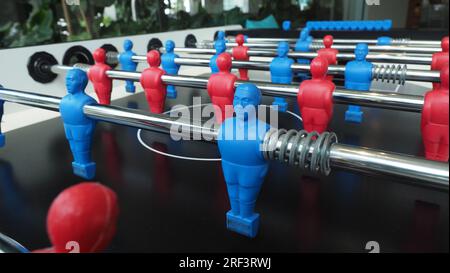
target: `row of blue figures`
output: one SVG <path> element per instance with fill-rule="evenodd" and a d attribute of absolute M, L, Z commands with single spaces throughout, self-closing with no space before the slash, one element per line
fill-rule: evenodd
<path fill-rule="evenodd" d="M 5 146 L 5 136 L 2 132 L 1 125 L 2 119 L 4 112 L 4 101 L 0 99 L 0 148 Z M 1 84 L 0 87 L 1 88 L 2 88 Z"/>
<path fill-rule="evenodd" d="M 161 57 L 161 64 L 164 71 L 169 75 L 178 75 L 179 69 L 180 69 L 180 65 L 175 63 L 175 59 L 180 57 L 176 54 L 174 52 L 175 47 L 175 43 L 171 40 L 167 40 L 165 46 L 165 52 Z M 177 91 L 174 85 L 168 85 L 167 88 L 167 98 L 172 99 L 176 98 L 177 96 Z"/>
<path fill-rule="evenodd" d="M 178 64 L 175 63 L 175 58 L 180 57 L 174 53 L 175 43 L 171 40 L 167 40 L 165 46 L 165 53 L 161 57 L 161 64 L 166 73 L 170 75 L 177 75 L 180 68 Z M 137 62 L 133 61 L 133 56 L 137 55 L 132 51 L 133 45 L 132 40 L 126 39 L 123 45 L 124 51 L 119 56 L 119 62 L 123 71 L 135 72 L 137 68 Z M 173 99 L 177 97 L 177 92 L 175 86 L 169 85 L 167 87 L 167 98 Z M 126 80 L 126 91 L 130 93 L 135 93 L 135 87 L 134 82 L 130 80 Z"/>
<path fill-rule="evenodd" d="M 345 87 L 346 89 L 362 91 L 369 91 L 371 86 L 373 65 L 372 63 L 367 61 L 366 58 L 369 52 L 368 44 L 361 43 L 356 45 L 354 53 L 355 53 L 355 60 L 351 61 L 346 64 L 345 73 Z M 360 106 L 350 105 L 345 113 L 345 120 L 349 122 L 356 123 L 361 123 L 363 118 L 363 113 L 361 110 Z"/>
<path fill-rule="evenodd" d="M 310 46 L 313 40 L 313 38 L 310 34 L 310 29 L 308 28 L 303 28 L 295 45 L 295 51 L 300 52 L 309 52 L 310 50 Z M 296 74 L 300 81 L 306 80 L 310 78 L 309 73 L 305 72 L 300 72 Z M 303 59 L 299 58 L 296 63 L 309 65 L 311 60 L 307 59 Z"/>
<path fill-rule="evenodd" d="M 66 80 L 66 86 L 68 94 L 62 98 L 59 109 L 64 126 L 66 137 L 69 143 L 74 160 L 72 164 L 74 174 L 86 179 L 90 180 L 94 178 L 96 170 L 96 164 L 92 161 L 91 154 L 91 149 L 93 136 L 96 125 L 96 121 L 88 117 L 84 113 L 84 106 L 97 104 L 96 100 L 86 94 L 85 89 L 88 83 L 88 78 L 86 73 L 80 69 L 74 69 L 67 71 Z"/>
<path fill-rule="evenodd" d="M 288 42 L 283 41 L 279 43 L 277 50 L 277 57 L 273 58 L 270 64 L 270 68 L 271 80 L 272 83 L 283 84 L 292 84 L 293 75 L 292 66 L 295 62 L 295 60 L 288 57 L 290 47 Z M 287 111 L 288 105 L 287 101 L 281 97 L 275 97 L 273 104 L 278 111 L 285 112 Z"/>
<path fill-rule="evenodd" d="M 263 158 L 261 151 L 261 146 L 266 132 L 270 129 L 269 125 L 259 120 L 256 115 L 258 107 L 261 102 L 261 93 L 257 86 L 251 83 L 245 83 L 237 87 L 234 96 L 233 105 L 235 113 L 235 117 L 227 118 L 221 125 L 219 130 L 218 145 L 222 160 L 222 168 L 227 187 L 231 210 L 227 212 L 226 217 L 227 229 L 249 237 L 255 237 L 259 229 L 260 215 L 255 212 L 255 205 L 265 177 L 268 171 L 269 165 L 267 161 Z"/>
<path fill-rule="evenodd" d="M 211 74 L 215 74 L 219 72 L 219 69 L 216 62 L 218 56 L 226 51 L 226 47 L 225 32 L 223 31 L 218 31 L 216 40 L 214 42 L 214 48 L 216 52 L 210 59 L 210 61 L 209 65 L 211 70 Z"/>

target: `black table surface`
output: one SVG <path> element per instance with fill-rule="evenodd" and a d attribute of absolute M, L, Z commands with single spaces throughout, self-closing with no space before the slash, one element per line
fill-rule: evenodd
<path fill-rule="evenodd" d="M 404 180 L 392 177 L 369 174 L 360 174 L 335 169 L 329 177 L 311 178 L 296 168 L 273 162 L 258 199 L 256 209 L 261 215 L 261 224 L 258 236 L 254 240 L 229 231 L 225 227 L 225 213 L 230 209 L 220 163 L 182 160 L 156 154 L 144 148 L 137 139 L 137 129 L 103 123 L 99 123 L 95 134 L 93 156 L 97 164 L 97 175 L 95 179 L 113 189 L 118 195 L 120 211 L 117 233 L 107 252 L 364 252 L 367 241 L 379 242 L 381 252 L 449 252 L 448 193 L 413 185 Z M 0 150 L 0 231 L 18 241 L 31 250 L 49 246 L 45 223 L 47 211 L 52 201 L 62 190 L 84 180 L 72 174 L 70 149 L 65 138 L 61 121 L 57 118 L 7 133 L 7 146 Z M 346 106 L 336 105 L 333 119 L 329 129 L 337 133 L 340 142 L 423 157 L 423 151 L 420 134 L 420 114 L 387 110 L 364 108 L 365 115 L 363 124 L 352 124 L 344 122 Z M 176 142 L 161 133 L 143 132 L 142 137 L 147 144 L 159 150 L 182 156 L 219 157 L 217 146 L 209 143 L 189 141 Z M 203 96 L 203 102 L 209 101 L 204 91 L 178 88 L 179 99 L 167 101 L 166 108 L 182 103 L 190 106 L 192 96 Z M 148 110 L 143 92 L 114 102 L 113 105 Z M 302 124 L 290 114 L 280 114 L 280 127 L 300 129 Z M 296 103 L 291 99 L 289 107 L 298 113 Z M 264 97 L 263 104 L 270 104 L 273 99 Z"/>

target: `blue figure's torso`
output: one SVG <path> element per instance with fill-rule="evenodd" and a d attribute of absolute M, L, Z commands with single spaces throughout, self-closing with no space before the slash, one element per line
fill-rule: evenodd
<path fill-rule="evenodd" d="M 83 109 L 84 105 L 92 105 L 97 103 L 93 98 L 89 96 L 82 92 L 74 94 L 69 94 L 62 98 L 60 105 L 60 111 L 62 119 L 65 125 L 81 126 L 84 125 L 95 125 L 95 121 L 89 118 L 84 114 Z"/>
<path fill-rule="evenodd" d="M 166 53 L 161 56 L 161 60 L 162 68 L 170 75 L 177 75 L 178 72 L 180 68 L 180 65 L 176 64 L 174 59 L 179 57 L 177 54 L 173 53 Z"/>
<path fill-rule="evenodd" d="M 243 122 L 236 118 L 227 118 L 222 124 L 219 131 L 218 145 L 223 161 L 224 161 L 239 165 L 252 166 L 260 166 L 267 167 L 269 163 L 263 158 L 260 145 L 262 144 L 265 134 L 270 128 L 268 124 L 258 120 L 251 122 Z"/>
<path fill-rule="evenodd" d="M 295 51 L 302 52 L 308 52 L 310 51 L 310 47 L 311 43 L 310 39 L 307 39 L 306 41 L 298 39 L 295 45 Z"/>
<path fill-rule="evenodd" d="M 292 59 L 287 57 L 275 57 L 272 61 L 270 65 L 270 67 L 271 79 L 272 83 L 286 84 L 290 84 L 292 81 L 293 74 L 291 66 L 296 62 Z"/>
<path fill-rule="evenodd" d="M 370 90 L 371 83 L 372 79 L 372 73 L 373 65 L 371 62 L 363 61 L 358 61 L 354 60 L 347 63 L 345 71 L 345 88 L 348 89 L 358 90 L 362 91 L 366 91 Z"/>
<path fill-rule="evenodd" d="M 126 71 L 136 71 L 137 67 L 137 63 L 132 60 L 132 57 L 136 55 L 134 52 L 130 51 L 124 51 L 126 52 L 122 52 L 119 57 L 119 61 L 121 65 L 121 68 Z"/>
<path fill-rule="evenodd" d="M 216 61 L 219 55 L 217 54 L 216 54 L 212 56 L 210 60 L 210 64 L 211 72 L 214 74 L 219 72 L 219 71 Z"/>

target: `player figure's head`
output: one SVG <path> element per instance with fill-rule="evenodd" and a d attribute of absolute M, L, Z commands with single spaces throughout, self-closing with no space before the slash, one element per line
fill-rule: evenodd
<path fill-rule="evenodd" d="M 173 53 L 175 46 L 175 44 L 173 40 L 167 40 L 165 46 L 166 53 Z"/>
<path fill-rule="evenodd" d="M 449 52 L 449 36 L 444 37 L 441 41 L 441 47 L 443 52 Z"/>
<path fill-rule="evenodd" d="M 441 85 L 440 83 L 441 89 L 442 89 L 447 91 L 448 93 L 449 87 L 449 68 L 450 67 L 446 66 L 445 67 L 441 69 L 440 73 L 440 77 Z"/>
<path fill-rule="evenodd" d="M 106 57 L 106 52 L 103 48 L 99 48 L 94 51 L 93 56 L 95 63 L 105 63 Z"/>
<path fill-rule="evenodd" d="M 81 253 L 99 252 L 103 250 L 107 247 L 115 235 L 117 222 L 119 211 L 118 203 L 116 194 L 109 188 L 98 183 L 85 182 L 70 187 L 66 189 L 57 196 L 51 205 L 47 217 L 47 230 L 54 252 L 69 252 L 74 243 L 77 244 Z"/>
<path fill-rule="evenodd" d="M 309 28 L 303 28 L 301 32 L 300 31 L 300 35 L 299 37 L 301 41 L 307 41 L 307 39 L 309 36 L 310 31 Z"/>
<path fill-rule="evenodd" d="M 214 43 L 214 48 L 216 49 L 216 53 L 219 54 L 220 54 L 224 52 L 225 52 L 226 48 L 226 43 L 224 39 L 217 39 Z"/>
<path fill-rule="evenodd" d="M 368 45 L 363 43 L 360 43 L 356 45 L 354 53 L 355 53 L 355 59 L 358 61 L 363 61 L 365 60 L 367 55 L 368 55 L 369 50 Z"/>
<path fill-rule="evenodd" d="M 311 73 L 313 79 L 325 79 L 327 74 L 328 68 L 328 60 L 323 57 L 317 57 L 313 59 L 310 65 L 310 69 Z"/>
<path fill-rule="evenodd" d="M 131 40 L 127 39 L 125 41 L 124 39 L 123 47 L 125 51 L 131 51 L 133 47 L 133 42 Z"/>
<path fill-rule="evenodd" d="M 244 44 L 245 40 L 245 36 L 242 34 L 238 34 L 235 39 L 235 40 L 238 45 L 238 46 L 242 46 Z"/>
<path fill-rule="evenodd" d="M 230 54 L 228 53 L 222 53 L 217 57 L 216 62 L 218 68 L 220 72 L 228 72 L 231 70 L 232 66 L 232 59 Z"/>
<path fill-rule="evenodd" d="M 68 93 L 73 94 L 79 93 L 84 91 L 88 83 L 88 78 L 86 72 L 78 68 L 74 68 L 70 70 L 69 70 L 66 75 L 66 86 Z"/>
<path fill-rule="evenodd" d="M 289 51 L 289 43 L 285 41 L 281 41 L 283 42 L 280 42 L 277 49 L 277 53 L 278 57 L 286 57 Z"/>
<path fill-rule="evenodd" d="M 258 110 L 258 106 L 260 105 L 261 101 L 261 92 L 255 84 L 251 83 L 246 83 L 240 85 L 236 88 L 234 96 L 233 103 L 234 110 L 238 119 L 243 120 L 247 120 L 256 118 L 256 114 Z"/>
<path fill-rule="evenodd" d="M 156 50 L 152 50 L 147 53 L 147 63 L 148 63 L 150 67 L 159 67 L 161 63 L 161 60 L 159 52 Z"/>
<path fill-rule="evenodd" d="M 331 47 L 333 44 L 333 36 L 331 35 L 326 35 L 323 39 L 323 43 L 326 49 L 327 48 L 331 48 Z"/>
<path fill-rule="evenodd" d="M 225 40 L 225 32 L 223 31 L 219 31 L 217 32 L 217 36 L 216 40 Z"/>
<path fill-rule="evenodd" d="M 286 20 L 282 22 L 282 29 L 285 31 L 289 31 L 291 28 L 291 21 L 287 20 Z"/>

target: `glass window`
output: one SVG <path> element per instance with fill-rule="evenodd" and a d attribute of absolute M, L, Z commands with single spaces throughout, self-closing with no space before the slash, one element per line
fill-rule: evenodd
<path fill-rule="evenodd" d="M 235 24 L 240 24 L 245 27 L 247 20 L 260 21 L 266 19 L 264 26 L 274 28 L 280 27 L 282 20 L 291 20 L 293 29 L 305 24 L 309 20 L 360 20 L 367 16 L 367 5 L 363 4 L 355 5 L 355 1 L 363 0 L 181 0 L 2 0 L 0 4 L 0 48 L 5 48 L 38 45 L 43 44 L 141 34 L 174 30 L 198 28 Z M 448 0 L 402 0 L 402 5 L 406 8 L 395 10 L 404 12 L 405 22 L 401 22 L 397 27 L 448 27 Z M 375 13 L 383 17 L 383 11 Z M 382 3 L 379 8 L 384 8 Z"/>

